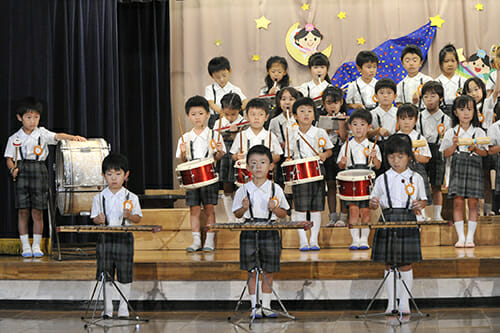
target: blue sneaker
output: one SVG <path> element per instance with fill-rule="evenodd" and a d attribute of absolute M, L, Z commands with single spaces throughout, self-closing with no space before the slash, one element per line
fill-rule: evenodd
<path fill-rule="evenodd" d="M 310 249 L 307 245 L 305 246 L 300 248 L 299 251 L 304 251 L 302 252 L 306 251 L 309 251 Z"/>
<path fill-rule="evenodd" d="M 320 249 L 321 248 L 317 245 L 314 245 L 310 247 L 309 250 L 312 251 L 319 251 Z"/>

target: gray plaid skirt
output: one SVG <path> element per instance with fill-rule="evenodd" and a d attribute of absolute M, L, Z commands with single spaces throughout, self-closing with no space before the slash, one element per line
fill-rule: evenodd
<path fill-rule="evenodd" d="M 375 230 L 374 238 L 372 248 L 371 259 L 376 262 L 380 262 L 390 265 L 398 265 L 400 266 L 422 261 L 420 237 L 420 231 L 418 227 L 412 227 L 410 228 L 380 228 Z M 413 210 L 408 210 L 404 208 L 396 208 L 394 209 L 384 209 L 383 213 L 387 221 L 395 222 L 400 221 L 416 221 L 416 217 Z"/>
<path fill-rule="evenodd" d="M 99 235 L 96 246 L 97 264 L 96 279 L 99 280 L 103 271 L 107 272 L 113 280 L 115 276 L 116 271 L 116 279 L 121 283 L 131 283 L 133 280 L 133 268 L 134 246 L 134 239 L 132 233 L 103 233 Z M 106 275 L 106 281 L 110 280 Z"/>
<path fill-rule="evenodd" d="M 258 266 L 256 251 L 256 234 L 258 235 L 259 253 L 259 259 L 261 267 L 265 272 L 272 273 L 280 271 L 281 244 L 281 240 L 279 236 L 279 232 L 275 230 L 260 230 L 258 231 L 242 231 L 240 235 L 240 269 L 243 270 L 249 271 Z"/>
<path fill-rule="evenodd" d="M 19 172 L 15 184 L 15 207 L 18 209 L 30 208 L 42 210 L 47 208 L 48 192 L 48 172 L 44 161 L 38 161 L 24 160 L 22 161 L 18 161 Z"/>
<path fill-rule="evenodd" d="M 217 205 L 218 201 L 218 197 L 219 183 L 215 183 L 210 185 L 199 188 L 198 189 L 186 190 L 186 206 L 194 206 L 209 205 L 209 204 L 213 205 Z"/>
<path fill-rule="evenodd" d="M 217 167 L 219 174 L 219 181 L 226 183 L 234 183 L 235 179 L 234 174 L 234 162 L 232 159 L 232 155 L 229 151 L 232 145 L 233 141 L 229 139 L 225 139 L 224 142 L 226 148 L 226 152 L 221 159 L 217 162 Z"/>
<path fill-rule="evenodd" d="M 432 205 L 432 193 L 429 181 L 427 174 L 425 165 L 421 163 L 416 162 L 412 162 L 411 164 L 410 162 L 410 168 L 417 173 L 422 176 L 424 183 L 427 200 L 427 206 Z"/>
<path fill-rule="evenodd" d="M 432 156 L 428 163 L 425 166 L 425 170 L 429 178 L 430 184 L 435 186 L 439 186 L 443 184 L 444 180 L 445 168 L 445 161 L 443 153 L 439 151 L 439 145 L 429 143 L 429 147 L 431 151 Z"/>
<path fill-rule="evenodd" d="M 495 162 L 496 177 L 495 182 L 495 191 L 496 193 L 500 193 L 500 155 L 498 154 L 492 156 Z"/>
<path fill-rule="evenodd" d="M 482 163 L 482 157 L 465 152 L 453 153 L 450 172 L 450 179 L 448 191 L 448 198 L 453 198 L 456 196 L 471 198 L 477 198 L 481 199 L 484 198 L 484 177 Z"/>

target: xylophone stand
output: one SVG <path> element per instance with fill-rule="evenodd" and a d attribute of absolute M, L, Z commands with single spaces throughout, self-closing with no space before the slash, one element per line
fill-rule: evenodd
<path fill-rule="evenodd" d="M 275 290 L 270 283 L 263 270 L 261 266 L 259 255 L 260 254 L 259 239 L 259 230 L 255 230 L 256 262 L 256 266 L 249 271 L 247 280 L 240 295 L 239 299 L 235 308 L 233 312 L 233 317 L 237 315 L 239 307 L 242 302 L 243 297 L 249 282 L 254 272 L 256 273 L 256 277 L 255 294 L 256 300 L 255 306 L 251 310 L 251 319 L 249 325 L 250 330 L 256 316 L 258 309 L 264 309 L 271 312 L 275 313 L 294 320 L 296 319 L 294 316 L 290 315 L 281 300 L 279 296 Z M 260 275 L 263 276 L 263 280 L 270 288 L 274 296 L 275 296 L 281 307 L 282 311 L 276 311 L 271 309 L 265 308 L 258 302 L 259 298 L 259 285 Z M 227 319 L 231 321 L 232 317 L 231 316 Z"/>

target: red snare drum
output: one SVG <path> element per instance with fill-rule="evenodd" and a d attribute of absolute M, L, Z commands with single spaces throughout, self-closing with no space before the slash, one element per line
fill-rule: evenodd
<path fill-rule="evenodd" d="M 286 161 L 282 164 L 282 169 L 284 180 L 285 185 L 294 185 L 312 182 L 321 180 L 325 177 L 321 174 L 320 162 L 320 158 L 318 156 L 315 156 L 296 160 Z"/>
<path fill-rule="evenodd" d="M 216 183 L 219 179 L 218 175 L 215 170 L 214 158 L 207 158 L 209 159 L 195 160 L 183 163 L 178 165 L 175 171 L 176 171 L 177 177 L 180 183 L 180 187 L 186 189 L 194 189 Z"/>
<path fill-rule="evenodd" d="M 243 159 L 236 161 L 234 165 L 235 175 L 235 184 L 240 187 L 244 184 L 247 183 L 252 180 L 252 173 L 248 170 L 247 169 L 246 165 L 246 161 Z M 270 180 L 272 180 L 272 174 L 270 170 L 267 177 Z"/>
<path fill-rule="evenodd" d="M 345 170 L 338 173 L 337 178 L 338 196 L 341 200 L 350 201 L 358 201 L 369 200 L 370 196 L 371 186 L 372 183 L 375 179 L 375 174 L 372 170 L 360 169 L 354 169 L 350 170 Z"/>

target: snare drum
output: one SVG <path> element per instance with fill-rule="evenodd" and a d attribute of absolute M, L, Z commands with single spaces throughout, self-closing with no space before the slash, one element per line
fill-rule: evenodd
<path fill-rule="evenodd" d="M 252 174 L 248 169 L 247 171 L 246 162 L 244 159 L 240 159 L 242 160 L 237 160 L 234 165 L 235 175 L 235 184 L 239 187 L 252 180 Z M 267 177 L 270 180 L 272 180 L 272 173 L 270 170 Z"/>
<path fill-rule="evenodd" d="M 323 179 L 324 177 L 321 172 L 320 164 L 320 160 L 319 156 L 315 156 L 296 160 L 286 161 L 282 164 L 282 169 L 284 180 L 284 185 L 295 185 L 317 181 Z"/>
<path fill-rule="evenodd" d="M 213 157 L 208 159 L 195 160 L 186 162 L 178 165 L 176 169 L 177 178 L 180 184 L 180 187 L 186 189 L 195 189 L 216 183 L 219 181 L 218 173 L 216 171 Z"/>
<path fill-rule="evenodd" d="M 370 199 L 371 184 L 375 179 L 375 172 L 371 170 L 363 169 L 352 169 L 339 172 L 337 176 L 338 197 L 342 200 L 347 201 L 361 201 Z"/>
<path fill-rule="evenodd" d="M 89 139 L 85 142 L 61 140 L 56 149 L 56 166 L 55 170 L 57 199 L 57 205 L 61 215 L 89 215 L 92 208 L 93 197 L 104 189 L 106 184 L 102 175 L 102 160 L 109 154 L 110 148 L 104 139 Z"/>

